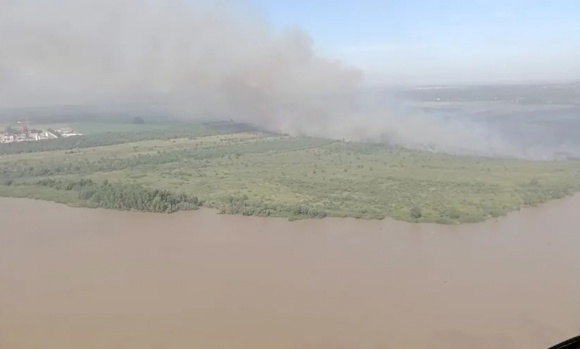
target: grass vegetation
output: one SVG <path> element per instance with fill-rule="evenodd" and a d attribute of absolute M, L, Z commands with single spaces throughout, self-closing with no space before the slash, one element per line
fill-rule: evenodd
<path fill-rule="evenodd" d="M 401 220 L 417 222 L 456 223 L 474 222 L 502 215 L 522 207 L 535 205 L 580 191 L 580 161 L 537 162 L 435 154 L 376 144 L 351 143 L 322 139 L 291 137 L 260 132 L 237 123 L 171 125 L 131 125 L 114 132 L 102 125 L 85 136 L 49 141 L 0 145 L 0 195 L 44 199 L 80 206 L 163 212 L 192 209 L 202 205 L 215 208 L 223 213 L 283 217 L 294 219 L 329 216 L 380 219 L 388 216 Z"/>

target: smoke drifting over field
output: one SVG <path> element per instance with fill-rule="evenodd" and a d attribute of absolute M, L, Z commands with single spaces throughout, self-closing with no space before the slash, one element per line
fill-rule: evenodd
<path fill-rule="evenodd" d="M 279 31 L 247 11 L 241 11 L 243 3 L 220 6 L 203 1 L 119 0 L 0 0 L 0 108 L 44 105 L 159 102 L 169 104 L 183 117 L 197 118 L 211 116 L 248 122 L 273 131 L 304 135 L 356 140 L 385 141 L 402 145 L 451 152 L 479 153 L 489 155 L 531 156 L 505 141 L 483 124 L 429 117 L 420 113 L 402 109 L 399 103 L 392 100 L 387 103 L 381 98 L 361 98 L 359 91 L 364 76 L 359 69 L 316 55 L 311 37 L 299 30 Z"/>

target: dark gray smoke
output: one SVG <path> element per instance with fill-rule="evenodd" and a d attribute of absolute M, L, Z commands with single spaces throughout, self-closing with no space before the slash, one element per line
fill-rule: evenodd
<path fill-rule="evenodd" d="M 437 151 L 530 157 L 484 124 L 438 117 L 431 117 L 417 111 L 403 108 L 399 102 L 386 101 L 384 97 L 361 98 L 359 91 L 364 77 L 360 70 L 317 55 L 310 37 L 300 30 L 278 31 L 250 11 L 244 11 L 243 1 L 225 6 L 208 1 L 142 0 L 0 0 L 0 108 L 63 105 L 154 102 L 167 104 L 184 117 L 194 118 L 210 115 L 253 123 L 270 130 L 284 133 L 358 140 L 381 141 Z"/>

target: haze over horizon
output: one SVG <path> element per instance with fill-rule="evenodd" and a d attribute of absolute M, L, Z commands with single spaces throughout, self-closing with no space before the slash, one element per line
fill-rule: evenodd
<path fill-rule="evenodd" d="M 164 101 L 180 117 L 192 119 L 208 116 L 251 123 L 271 131 L 304 136 L 393 143 L 448 152 L 551 158 L 555 150 L 516 145 L 481 121 L 430 115 L 407 109 L 402 100 L 379 92 L 360 97 L 361 87 L 373 84 L 498 82 L 547 79 L 556 80 L 580 78 L 580 13 L 572 1 L 509 0 L 505 1 L 448 0 L 445 6 L 435 1 L 340 1 L 331 5 L 297 0 L 241 0 L 219 1 L 197 0 L 50 0 L 0 0 L 0 108 L 77 104 L 98 105 Z"/>
<path fill-rule="evenodd" d="M 244 22 L 242 32 L 250 26 L 275 35 L 299 31 L 306 45 L 312 45 L 312 53 L 327 59 L 338 60 L 365 73 L 362 85 L 403 85 L 521 83 L 580 80 L 580 4 L 575 0 L 542 1 L 538 0 L 447 0 L 443 2 L 431 0 L 355 1 L 342 0 L 330 3 L 301 0 L 171 0 L 164 5 L 158 1 L 144 2 L 138 7 L 155 11 L 163 8 L 178 8 L 180 3 L 189 8 L 190 14 L 185 13 L 177 20 L 187 22 L 186 15 L 202 16 L 209 10 L 236 20 L 232 27 Z M 21 53 L 33 54 L 45 53 L 47 49 L 60 50 L 59 55 L 68 60 L 77 48 L 62 40 L 67 30 L 78 31 L 66 39 L 89 34 L 94 37 L 100 31 L 99 45 L 109 40 L 102 49 L 114 49 L 115 42 L 121 40 L 134 40 L 138 33 L 127 33 L 126 28 L 136 24 L 122 25 L 119 20 L 127 21 L 144 14 L 125 12 L 138 1 L 101 2 L 87 1 L 53 0 L 49 1 L 29 0 L 16 1 L 0 0 L 0 38 L 5 49 L 0 54 L 0 77 L 4 84 L 16 75 L 13 64 L 27 64 L 26 60 L 17 63 L 7 50 L 23 49 L 22 41 L 29 39 L 35 28 L 44 30 L 37 39 L 44 39 L 43 46 L 35 52 L 29 47 Z M 159 28 L 161 36 L 156 40 L 179 41 L 166 28 Z M 47 28 L 50 19 L 34 17 L 43 13 L 49 18 L 56 9 L 61 11 Z M 96 4 L 93 18 L 82 12 Z M 181 43 L 187 45 L 188 34 L 179 33 Z M 106 52 L 101 52 L 101 59 L 111 59 Z M 78 20 L 84 16 L 85 23 L 81 29 Z M 142 32 L 142 36 L 152 36 L 151 32 Z M 58 46 L 52 48 L 48 46 L 51 41 Z M 259 35 L 253 39 L 261 40 Z"/>

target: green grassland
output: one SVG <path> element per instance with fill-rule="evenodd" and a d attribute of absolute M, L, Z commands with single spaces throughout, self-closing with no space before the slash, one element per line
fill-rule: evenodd
<path fill-rule="evenodd" d="M 386 217 L 415 222 L 458 223 L 479 221 L 580 191 L 580 161 L 535 162 L 519 160 L 495 159 L 437 154 L 375 144 L 350 143 L 325 139 L 305 138 L 271 134 L 224 124 L 195 124 L 166 126 L 160 125 L 131 125 L 117 131 L 111 131 L 112 127 L 97 125 L 73 142 L 68 140 L 45 141 L 23 146 L 0 145 L 0 195 L 44 199 L 80 206 L 171 212 L 182 209 L 193 209 L 201 205 L 215 208 L 223 213 L 283 217 L 294 219 L 329 216 L 380 219 Z M 180 200 L 187 200 L 187 205 L 180 204 Z M 154 200 L 157 204 L 145 204 Z"/>

